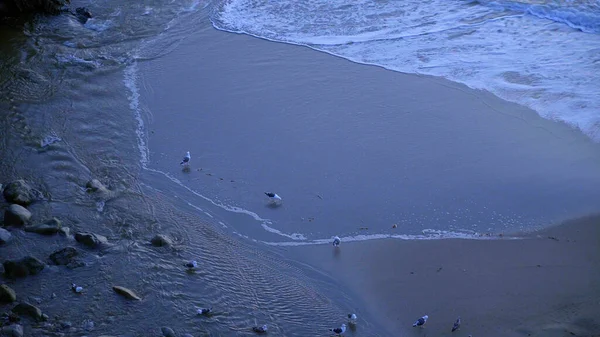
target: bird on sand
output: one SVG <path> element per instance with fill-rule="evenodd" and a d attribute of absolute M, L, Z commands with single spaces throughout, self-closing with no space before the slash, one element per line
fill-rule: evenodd
<path fill-rule="evenodd" d="M 352 324 L 356 324 L 357 316 L 356 314 L 352 313 L 347 315 L 349 320 L 349 323 Z"/>
<path fill-rule="evenodd" d="M 413 327 L 421 326 L 421 327 L 425 324 L 428 319 L 428 315 L 424 315 L 413 323 Z"/>
<path fill-rule="evenodd" d="M 266 333 L 268 329 L 268 327 L 266 324 L 261 326 L 256 326 L 252 327 L 252 330 L 257 333 Z"/>
<path fill-rule="evenodd" d="M 459 316 L 453 325 L 452 329 L 451 331 L 453 332 L 459 329 L 460 329 L 461 321 L 460 317 Z"/>
<path fill-rule="evenodd" d="M 195 269 L 199 266 L 198 265 L 197 261 L 193 260 L 191 261 L 190 261 L 184 264 L 184 266 L 191 270 L 194 269 Z"/>
<path fill-rule="evenodd" d="M 71 289 L 76 293 L 81 293 L 83 290 L 84 289 L 80 286 L 76 286 L 75 282 L 74 284 L 73 282 Z"/>
<path fill-rule="evenodd" d="M 190 153 L 188 150 L 187 152 L 180 164 L 181 165 L 187 165 L 185 166 L 189 165 L 189 164 L 191 157 Z"/>
<path fill-rule="evenodd" d="M 337 247 L 338 246 L 340 245 L 341 241 L 341 239 L 337 236 L 336 235 L 333 239 L 333 243 L 332 241 L 333 246 Z"/>
<path fill-rule="evenodd" d="M 212 307 L 208 307 L 210 308 L 198 308 L 197 310 L 197 314 L 200 315 L 207 315 L 211 313 L 212 311 Z"/>
<path fill-rule="evenodd" d="M 342 335 L 346 330 L 346 324 L 342 324 L 339 328 L 334 328 L 328 329 L 333 332 L 337 335 Z"/>
<path fill-rule="evenodd" d="M 278 194 L 271 192 L 263 192 L 273 201 L 281 201 L 282 199 Z"/>

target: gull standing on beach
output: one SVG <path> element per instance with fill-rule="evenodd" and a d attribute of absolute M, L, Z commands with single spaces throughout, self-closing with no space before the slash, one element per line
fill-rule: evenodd
<path fill-rule="evenodd" d="M 268 328 L 267 324 L 260 326 L 255 326 L 251 329 L 255 332 L 258 333 L 266 333 L 268 329 Z"/>
<path fill-rule="evenodd" d="M 328 329 L 338 335 L 342 335 L 346 330 L 346 324 L 342 324 L 339 328 L 334 328 Z"/>
<path fill-rule="evenodd" d="M 413 323 L 413 327 L 417 327 L 418 326 L 422 327 L 426 322 L 428 319 L 428 315 L 424 315 L 424 316 L 415 321 L 415 323 Z"/>
<path fill-rule="evenodd" d="M 451 331 L 453 332 L 459 329 L 460 329 L 461 321 L 460 317 L 459 316 L 453 325 L 452 329 Z"/>
<path fill-rule="evenodd" d="M 353 313 L 349 314 L 348 315 L 349 323 L 355 325 L 357 320 L 357 315 Z"/>
<path fill-rule="evenodd" d="M 278 205 L 282 202 L 282 198 L 277 194 L 272 192 L 264 192 L 265 195 L 269 197 L 270 202 L 274 205 Z"/>
<path fill-rule="evenodd" d="M 191 158 L 190 152 L 188 150 L 187 152 L 180 164 L 181 165 L 183 165 L 188 166 Z"/>
<path fill-rule="evenodd" d="M 335 236 L 332 243 L 334 247 L 336 247 L 340 245 L 341 241 L 341 239 L 337 236 Z"/>
<path fill-rule="evenodd" d="M 196 269 L 198 265 L 197 261 L 193 260 L 192 261 L 185 263 L 184 266 L 188 268 L 190 270 Z"/>
<path fill-rule="evenodd" d="M 198 308 L 197 310 L 197 314 L 200 315 L 207 315 L 211 313 L 212 311 L 212 307 L 208 307 L 210 308 Z"/>

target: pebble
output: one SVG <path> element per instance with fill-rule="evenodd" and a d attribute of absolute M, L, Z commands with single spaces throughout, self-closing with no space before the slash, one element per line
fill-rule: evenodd
<path fill-rule="evenodd" d="M 163 327 L 162 326 L 161 331 L 164 337 L 176 337 L 174 330 L 168 327 Z"/>

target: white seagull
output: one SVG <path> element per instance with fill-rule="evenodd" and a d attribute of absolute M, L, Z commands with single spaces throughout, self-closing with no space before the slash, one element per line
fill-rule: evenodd
<path fill-rule="evenodd" d="M 71 289 L 76 293 L 81 293 L 83 290 L 84 289 L 80 286 L 76 286 L 75 282 L 74 284 L 73 282 Z"/>
<path fill-rule="evenodd" d="M 189 164 L 191 157 L 190 153 L 188 150 L 187 152 L 180 164 L 181 165 L 187 165 L 185 166 L 189 165 Z"/>
<path fill-rule="evenodd" d="M 459 329 L 460 329 L 461 321 L 460 317 L 459 316 L 453 325 L 452 329 L 451 331 L 453 332 Z"/>
<path fill-rule="evenodd" d="M 259 327 L 260 326 L 255 326 L 251 329 L 255 332 L 258 333 L 266 333 L 268 329 L 268 326 L 266 324 Z"/>
<path fill-rule="evenodd" d="M 282 198 L 278 195 L 276 193 L 270 192 L 264 192 L 271 200 L 276 202 L 277 201 L 282 201 Z"/>
<path fill-rule="evenodd" d="M 350 314 L 348 314 L 348 318 L 350 323 L 352 324 L 356 324 L 357 316 L 356 314 L 352 313 Z"/>
<path fill-rule="evenodd" d="M 210 308 L 198 308 L 197 310 L 197 314 L 200 315 L 207 315 L 211 313 L 212 311 L 212 307 L 208 307 Z"/>
<path fill-rule="evenodd" d="M 195 269 L 199 266 L 198 265 L 197 261 L 193 260 L 191 261 L 186 263 L 183 265 L 189 269 Z"/>
<path fill-rule="evenodd" d="M 334 328 L 328 329 L 338 335 L 342 335 L 346 330 L 346 324 L 342 324 L 339 328 Z"/>
<path fill-rule="evenodd" d="M 333 246 L 337 247 L 338 246 L 340 245 L 341 241 L 341 239 L 337 236 L 336 235 L 333 239 L 333 243 L 332 241 Z"/>
<path fill-rule="evenodd" d="M 421 327 L 425 324 L 428 319 L 428 315 L 424 315 L 413 323 L 413 327 L 421 326 Z"/>

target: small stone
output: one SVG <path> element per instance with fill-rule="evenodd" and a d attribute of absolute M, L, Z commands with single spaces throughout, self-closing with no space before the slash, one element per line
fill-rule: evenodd
<path fill-rule="evenodd" d="M 176 337 L 175 333 L 172 328 L 167 327 L 163 327 L 162 326 L 161 331 L 164 337 Z"/>
<path fill-rule="evenodd" d="M 28 232 L 32 232 L 45 235 L 52 235 L 57 233 L 60 229 L 62 224 L 61 221 L 56 218 L 53 218 L 47 222 L 42 224 L 27 226 L 23 229 Z"/>
<path fill-rule="evenodd" d="M 36 192 L 23 180 L 16 180 L 6 185 L 3 191 L 4 198 L 10 203 L 20 204 L 18 205 L 26 206 L 30 204 L 34 201 Z"/>
<path fill-rule="evenodd" d="M 17 204 L 11 204 L 5 212 L 4 219 L 4 224 L 7 226 L 22 226 L 30 220 L 32 215 L 31 212 L 22 206 Z"/>
<path fill-rule="evenodd" d="M 16 301 L 16 294 L 13 289 L 12 289 L 7 285 L 6 284 L 2 284 L 1 286 L 0 284 L 0 303 L 11 303 L 15 301 Z"/>
<path fill-rule="evenodd" d="M 67 265 L 72 264 L 78 262 L 75 257 L 79 256 L 79 251 L 75 248 L 69 246 L 56 251 L 52 253 L 49 257 L 53 264 L 58 265 Z"/>
<path fill-rule="evenodd" d="M 69 236 L 70 234 L 70 228 L 68 227 L 62 227 L 60 228 L 58 233 L 63 236 Z"/>
<path fill-rule="evenodd" d="M 24 302 L 16 305 L 12 310 L 12 312 L 13 312 L 20 315 L 27 315 L 37 320 L 41 320 L 43 318 L 41 310 L 37 307 L 33 305 L 26 302 Z"/>
<path fill-rule="evenodd" d="M 11 237 L 12 236 L 10 232 L 3 228 L 0 228 L 0 244 L 4 244 L 10 241 Z"/>
<path fill-rule="evenodd" d="M 129 299 L 136 300 L 140 300 L 142 299 L 138 296 L 131 290 L 127 288 L 119 286 L 113 286 L 113 290 L 117 293 Z"/>
<path fill-rule="evenodd" d="M 161 234 L 156 234 L 151 240 L 151 244 L 154 246 L 158 247 L 167 246 L 171 246 L 173 243 L 171 239 L 165 235 Z"/>
<path fill-rule="evenodd" d="M 93 248 L 98 246 L 101 245 L 107 244 L 108 242 L 107 238 L 101 235 L 100 235 L 93 233 L 83 232 L 79 232 L 75 234 L 75 237 L 76 241 Z"/>
<path fill-rule="evenodd" d="M 12 278 L 15 277 L 24 277 L 30 275 L 35 275 L 42 271 L 45 266 L 43 262 L 36 258 L 31 256 L 27 256 L 19 260 L 6 260 L 3 264 L 5 271 L 5 275 Z"/>
<path fill-rule="evenodd" d="M 5 327 L 0 328 L 0 336 L 15 337 L 23 337 L 24 331 L 23 333 L 23 328 L 21 325 L 17 324 L 12 324 L 14 325 L 3 326 Z"/>
<path fill-rule="evenodd" d="M 46 314 L 42 314 L 41 318 L 43 322 L 44 321 L 47 321 L 49 318 L 50 317 Z"/>

